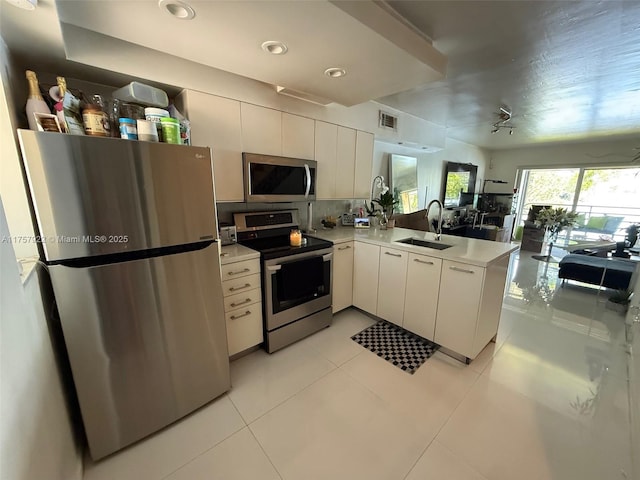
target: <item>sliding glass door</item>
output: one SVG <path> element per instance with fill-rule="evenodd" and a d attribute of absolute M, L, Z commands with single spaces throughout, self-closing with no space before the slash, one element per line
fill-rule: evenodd
<path fill-rule="evenodd" d="M 608 237 L 619 241 L 625 238 L 627 226 L 640 222 L 640 167 L 620 167 L 618 168 L 571 168 L 549 169 L 525 169 L 521 171 L 519 187 L 520 195 L 518 224 L 522 226 L 532 205 L 548 205 L 556 207 L 564 207 L 579 213 L 579 226 L 570 233 L 575 237 L 580 236 L 593 239 Z"/>

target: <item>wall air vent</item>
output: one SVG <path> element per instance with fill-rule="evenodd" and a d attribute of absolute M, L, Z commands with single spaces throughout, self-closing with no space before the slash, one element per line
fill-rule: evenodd
<path fill-rule="evenodd" d="M 397 127 L 398 117 L 392 115 L 384 112 L 380 110 L 379 113 L 379 120 L 378 124 L 380 128 L 397 132 Z"/>

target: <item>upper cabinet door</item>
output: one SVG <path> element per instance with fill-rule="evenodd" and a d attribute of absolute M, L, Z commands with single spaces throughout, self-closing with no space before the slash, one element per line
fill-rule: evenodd
<path fill-rule="evenodd" d="M 314 120 L 296 115 L 282 112 L 282 156 L 312 160 L 315 158 L 314 145 Z"/>
<path fill-rule="evenodd" d="M 212 151 L 212 159 L 214 172 L 215 196 L 217 201 L 244 201 L 240 105 L 238 101 L 194 91 L 184 90 L 176 99 L 176 105 L 180 110 L 191 122 L 191 140 L 193 145 L 210 147 Z"/>
<path fill-rule="evenodd" d="M 275 110 L 241 102 L 241 116 L 242 132 L 243 152 L 282 156 L 282 112 Z"/>
<path fill-rule="evenodd" d="M 320 121 L 315 121 L 315 159 L 318 163 L 316 187 L 316 199 L 334 199 L 336 196 L 336 178 L 337 146 L 337 136 L 338 126 L 333 124 Z"/>
<path fill-rule="evenodd" d="M 335 198 L 354 199 L 355 160 L 356 144 L 356 130 L 347 127 L 337 126 L 337 160 L 335 177 L 336 181 L 336 189 Z"/>
<path fill-rule="evenodd" d="M 372 168 L 374 141 L 374 135 L 370 133 L 361 131 L 357 131 L 355 157 L 355 171 L 354 198 L 369 198 L 372 180 Z"/>

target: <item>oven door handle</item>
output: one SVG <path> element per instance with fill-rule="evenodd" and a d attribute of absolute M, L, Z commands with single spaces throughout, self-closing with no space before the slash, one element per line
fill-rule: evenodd
<path fill-rule="evenodd" d="M 281 264 L 278 264 L 274 265 L 269 265 L 265 267 L 268 271 L 273 272 L 281 270 L 282 266 Z M 323 262 L 326 262 L 332 260 L 333 256 L 333 252 L 322 255 Z"/>
<path fill-rule="evenodd" d="M 304 164 L 305 171 L 306 175 L 306 183 L 305 198 L 309 198 L 308 197 L 310 191 L 311 183 L 311 178 L 310 169 L 308 164 Z"/>

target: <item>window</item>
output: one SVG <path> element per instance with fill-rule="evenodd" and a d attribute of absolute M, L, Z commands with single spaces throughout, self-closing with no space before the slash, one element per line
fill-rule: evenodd
<path fill-rule="evenodd" d="M 521 172 L 520 183 L 520 206 L 518 223 L 522 224 L 532 205 L 552 205 L 556 207 L 564 207 L 579 213 L 579 225 L 572 234 L 592 238 L 604 236 L 618 240 L 624 239 L 627 227 L 640 221 L 640 167 L 603 168 L 526 169 Z"/>

